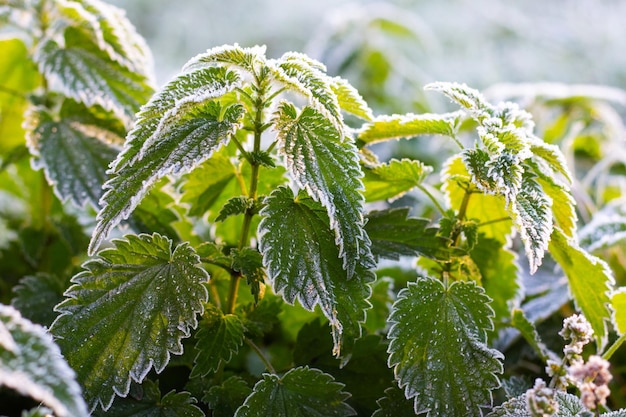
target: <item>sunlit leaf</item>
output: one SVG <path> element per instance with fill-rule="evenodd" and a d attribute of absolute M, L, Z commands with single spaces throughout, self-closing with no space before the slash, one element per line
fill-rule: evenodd
<path fill-rule="evenodd" d="M 372 120 L 373 116 L 372 110 L 354 87 L 350 85 L 348 81 L 340 77 L 336 77 L 331 79 L 331 89 L 337 97 L 338 103 L 341 109 L 346 112 L 368 121 Z"/>
<path fill-rule="evenodd" d="M 383 164 L 370 168 L 365 168 L 363 181 L 365 188 L 364 195 L 367 202 L 388 199 L 397 199 L 415 187 L 421 184 L 427 175 L 432 172 L 432 167 L 426 165 L 419 161 L 406 159 L 398 160 L 393 158 L 389 163 Z"/>
<path fill-rule="evenodd" d="M 535 327 L 532 322 L 530 322 L 521 309 L 513 309 L 511 316 L 511 325 L 518 330 L 544 363 L 547 363 L 548 360 L 558 361 L 559 360 L 558 356 L 547 347 L 542 341 Z"/>
<path fill-rule="evenodd" d="M 461 113 L 457 113 L 439 114 L 410 114 L 386 116 L 379 116 L 370 123 L 366 124 L 360 131 L 358 135 L 358 139 L 366 144 L 376 143 L 393 139 L 409 138 L 424 135 L 442 135 L 451 137 L 455 137 L 460 121 Z"/>
<path fill-rule="evenodd" d="M 235 417 L 282 417 L 305 416 L 318 416 L 339 417 L 356 415 L 354 410 L 344 402 L 350 395 L 342 391 L 343 384 L 334 381 L 333 377 L 318 370 L 305 367 L 299 367 L 290 370 L 281 377 L 273 374 L 264 374 L 262 379 L 255 386 L 253 392 L 236 412 Z"/>
<path fill-rule="evenodd" d="M 411 283 L 399 293 L 389 318 L 390 325 L 389 366 L 394 367 L 395 376 L 407 399 L 414 398 L 414 408 L 416 412 L 434 416 L 482 416 L 481 407 L 490 406 L 492 398 L 491 391 L 501 385 L 496 374 L 502 373 L 503 354 L 486 346 L 486 333 L 493 328 L 492 318 L 493 314 L 483 290 L 471 281 L 456 281 L 446 288 L 441 281 L 427 277 L 420 277 L 416 283 Z"/>
<path fill-rule="evenodd" d="M 322 204 L 327 210 L 332 230 L 336 233 L 336 243 L 349 279 L 353 276 L 360 254 L 368 249 L 366 238 L 363 228 L 364 222 L 363 215 L 362 174 L 358 159 L 357 151 L 353 144 L 342 141 L 341 136 L 327 118 L 311 107 L 305 107 L 299 114 L 293 105 L 283 102 L 278 110 L 275 122 L 286 166 L 290 174 L 301 188 L 305 189 L 311 197 Z"/>
<path fill-rule="evenodd" d="M 141 382 L 153 366 L 160 373 L 169 361 L 171 353 L 182 354 L 181 338 L 190 336 L 191 329 L 197 326 L 197 314 L 202 312 L 202 302 L 207 301 L 207 292 L 203 284 L 208 278 L 207 273 L 197 266 L 200 260 L 192 248 L 185 243 L 172 248 L 171 241 L 159 235 L 129 235 L 123 240 L 114 240 L 115 247 L 101 251 L 98 256 L 84 264 L 85 270 L 73 278 L 74 285 L 66 291 L 67 299 L 56 308 L 61 314 L 52 325 L 52 331 L 70 364 L 76 369 L 87 399 L 92 409 L 100 402 L 105 410 L 110 407 L 115 394 L 127 396 L 131 380 Z"/>
<path fill-rule="evenodd" d="M 622 287 L 615 291 L 611 295 L 611 305 L 613 312 L 613 323 L 616 330 L 620 335 L 626 334 L 626 287 Z"/>
<path fill-rule="evenodd" d="M 89 414 L 74 373 L 62 357 L 59 348 L 54 343 L 50 335 L 40 326 L 36 325 L 25 319 L 13 307 L 0 305 L 0 386 L 15 391 L 36 401 L 53 410 L 58 417 L 85 417 Z"/>
<path fill-rule="evenodd" d="M 555 228 L 552 234 L 549 247 L 550 253 L 559 264 L 567 276 L 571 293 L 577 306 L 590 323 L 594 331 L 594 335 L 600 352 L 607 341 L 608 331 L 607 323 L 611 316 L 609 309 L 610 302 L 609 293 L 614 283 L 613 274 L 609 267 L 605 262 L 581 249 L 572 239 L 567 238 L 560 229 Z"/>
<path fill-rule="evenodd" d="M 626 240 L 626 200 L 622 198 L 618 198 L 608 203 L 593 215 L 592 219 L 585 226 L 579 230 L 578 236 L 582 247 L 591 252 L 617 245 Z"/>
<path fill-rule="evenodd" d="M 481 112 L 491 107 L 486 101 L 480 92 L 467 86 L 468 85 L 452 82 L 435 82 L 424 86 L 425 90 L 429 90 L 441 92 L 453 101 L 463 107 L 475 113 Z"/>
<path fill-rule="evenodd" d="M 221 209 L 215 221 L 222 221 L 231 216 L 243 214 L 248 210 L 254 207 L 254 200 L 241 196 L 233 197 L 227 201 L 227 202 Z"/>
<path fill-rule="evenodd" d="M 204 53 L 198 55 L 185 64 L 183 71 L 192 71 L 201 68 L 209 68 L 217 63 L 230 64 L 234 66 L 240 67 L 250 72 L 254 72 L 257 65 L 265 62 L 265 56 L 266 46 L 256 46 L 248 48 L 241 47 L 236 44 L 234 45 L 225 45 L 213 48 L 208 50 Z"/>

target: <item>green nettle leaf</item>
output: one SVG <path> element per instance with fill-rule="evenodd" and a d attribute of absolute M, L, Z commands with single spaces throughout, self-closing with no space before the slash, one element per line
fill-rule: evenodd
<path fill-rule="evenodd" d="M 415 414 L 412 402 L 406 399 L 402 390 L 396 387 L 392 387 L 385 390 L 385 396 L 377 400 L 379 407 L 372 415 L 372 417 L 414 417 Z"/>
<path fill-rule="evenodd" d="M 411 138 L 416 136 L 425 135 L 442 135 L 451 137 L 455 137 L 459 126 L 462 114 L 461 112 L 444 114 L 412 114 L 384 116 L 378 116 L 370 123 L 364 125 L 358 134 L 358 139 L 366 144 L 370 144 L 393 139 Z"/>
<path fill-rule="evenodd" d="M 110 144 L 122 141 L 117 134 L 97 125 L 84 123 L 80 116 L 64 118 L 60 121 L 54 121 L 51 116 L 43 111 L 38 111 L 36 119 L 36 128 L 29 136 L 28 142 L 31 152 L 35 157 L 33 165 L 36 168 L 43 168 L 49 182 L 53 185 L 56 192 L 61 200 L 70 200 L 78 206 L 84 206 L 86 202 L 90 202 L 94 207 L 98 207 L 103 192 L 102 186 L 108 178 L 107 171 L 109 165 L 120 150 Z"/>
<path fill-rule="evenodd" d="M 336 95 L 340 108 L 346 112 L 354 115 L 364 120 L 369 121 L 373 119 L 373 112 L 355 88 L 346 80 L 340 77 L 334 77 L 331 81 L 331 88 L 334 94 Z"/>
<path fill-rule="evenodd" d="M 343 141 L 340 133 L 326 117 L 311 107 L 305 107 L 299 114 L 293 105 L 283 102 L 278 109 L 275 123 L 281 145 L 281 151 L 285 157 L 285 165 L 299 187 L 304 188 L 312 198 L 319 202 L 327 209 L 331 227 L 336 233 L 336 243 L 349 279 L 353 276 L 361 252 L 369 250 L 364 230 L 363 207 L 364 196 L 360 192 L 363 188 L 362 175 L 356 147 L 351 143 Z"/>
<path fill-rule="evenodd" d="M 511 325 L 518 330 L 531 347 L 532 347 L 539 356 L 541 360 L 545 363 L 549 360 L 558 361 L 559 360 L 558 356 L 547 347 L 542 341 L 535 327 L 532 322 L 530 322 L 521 309 L 513 309 L 511 316 Z"/>
<path fill-rule="evenodd" d="M 555 223 L 567 236 L 572 237 L 576 236 L 576 228 L 577 216 L 575 207 L 576 203 L 571 193 L 569 188 L 555 181 L 550 177 L 539 176 L 536 180 L 540 184 L 543 191 L 552 201 L 552 211 Z"/>
<path fill-rule="evenodd" d="M 197 266 L 201 260 L 187 242 L 173 248 L 170 240 L 157 234 L 129 235 L 124 240 L 114 240 L 115 247 L 101 251 L 98 256 L 82 265 L 86 269 L 73 278 L 74 285 L 66 291 L 67 299 L 56 308 L 61 314 L 53 324 L 51 329 L 70 364 L 76 371 L 92 410 L 100 403 L 106 410 L 111 406 L 115 393 L 123 397 L 128 395 L 131 379 L 140 383 L 153 366 L 160 373 L 169 362 L 170 354 L 182 354 L 181 338 L 190 336 L 191 329 L 197 326 L 196 314 L 201 313 L 208 296 L 204 283 L 208 278 L 207 272 Z"/>
<path fill-rule="evenodd" d="M 231 250 L 231 255 L 233 259 L 232 266 L 233 270 L 241 273 L 243 277 L 245 277 L 256 302 L 258 302 L 261 289 L 261 284 L 265 283 L 265 270 L 263 263 L 262 255 L 256 250 L 245 246 L 244 248 Z"/>
<path fill-rule="evenodd" d="M 263 63 L 266 50 L 266 46 L 256 46 L 247 48 L 243 48 L 236 44 L 234 45 L 224 45 L 210 49 L 206 52 L 191 59 L 184 67 L 182 71 L 189 71 L 201 68 L 210 68 L 217 63 L 230 64 L 241 68 L 249 72 L 254 72 L 257 65 Z"/>
<path fill-rule="evenodd" d="M 221 385 L 212 386 L 203 397 L 202 401 L 207 403 L 212 413 L 212 417 L 232 417 L 236 411 L 244 402 L 247 397 L 252 393 L 252 389 L 248 385 L 240 376 L 232 376 L 224 381 Z"/>
<path fill-rule="evenodd" d="M 152 89 L 146 77 L 127 68 L 115 61 L 111 61 L 108 55 L 104 52 L 83 32 L 73 27 L 67 27 L 65 31 L 63 45 L 52 39 L 48 39 L 42 43 L 36 53 L 35 60 L 48 81 L 50 89 L 61 93 L 89 106 L 98 105 L 130 120 L 142 104 L 146 102 L 152 93 Z"/>
<path fill-rule="evenodd" d="M 81 395 L 80 385 L 76 382 L 74 372 L 63 359 L 57 345 L 55 345 L 50 335 L 40 326 L 34 324 L 21 316 L 17 310 L 10 306 L 0 305 L 0 387 L 4 387 L 18 392 L 24 396 L 30 397 L 53 410 L 54 414 L 60 417 L 80 417 L 89 415 L 86 405 Z"/>
<path fill-rule="evenodd" d="M 565 392 L 555 391 L 555 398 L 559 406 L 557 411 L 553 417 L 572 417 L 592 415 L 593 414 L 585 414 L 589 411 L 583 405 L 579 398 L 574 395 Z M 486 417 L 533 417 L 533 414 L 528 410 L 526 394 L 522 395 L 511 399 L 499 406 L 494 408 Z"/>
<path fill-rule="evenodd" d="M 158 385 L 150 380 L 146 380 L 141 386 L 135 388 L 127 398 L 117 398 L 113 403 L 112 407 L 107 412 L 97 409 L 93 412 L 93 417 L 99 417 L 103 416 L 112 417 L 204 417 L 205 415 L 199 407 L 193 405 L 198 401 L 187 392 L 183 392 L 177 393 L 173 390 L 162 396 Z"/>
<path fill-rule="evenodd" d="M 626 240 L 626 200 L 621 197 L 610 202 L 592 216 L 591 221 L 581 228 L 578 235 L 581 246 L 590 252 L 592 252 L 614 246 Z"/>
<path fill-rule="evenodd" d="M 358 258 L 353 279 L 347 280 L 347 273 L 343 268 L 325 210 L 320 204 L 302 194 L 296 198 L 288 188 L 280 187 L 266 199 L 267 206 L 261 211 L 262 220 L 259 226 L 260 236 L 260 250 L 263 255 L 263 260 L 276 293 L 281 294 L 288 303 L 293 304 L 297 299 L 305 309 L 312 311 L 318 305 L 331 324 L 334 343 L 333 353 L 338 356 L 341 350 L 348 354 L 356 339 L 361 336 L 361 324 L 365 319 L 365 310 L 370 307 L 368 300 L 372 290 L 367 284 L 376 278 L 371 271 L 373 260 L 370 254 L 362 252 Z"/>
<path fill-rule="evenodd" d="M 230 198 L 227 202 L 221 209 L 216 219 L 217 222 L 222 221 L 231 216 L 243 214 L 248 210 L 254 207 L 254 200 L 250 198 L 243 196 L 238 196 Z"/>
<path fill-rule="evenodd" d="M 559 228 L 554 228 L 551 238 L 549 248 L 550 253 L 560 265 L 568 279 L 570 291 L 578 308 L 591 324 L 598 346 L 598 350 L 602 351 L 607 339 L 608 332 L 607 323 L 611 316 L 609 308 L 610 302 L 609 293 L 614 283 L 612 272 L 605 262 L 581 249 L 573 240 L 568 238 Z"/>
<path fill-rule="evenodd" d="M 105 184 L 106 192 L 101 200 L 104 206 L 98 215 L 98 222 L 89 247 L 92 253 L 108 233 L 121 219 L 127 217 L 157 180 L 168 174 L 191 170 L 199 163 L 209 158 L 215 150 L 225 143 L 239 126 L 239 122 L 243 115 L 243 106 L 237 104 L 223 109 L 217 101 L 179 104 L 175 112 L 166 114 L 157 129 L 131 163 L 123 163 L 127 156 L 123 154 L 117 159 L 112 178 Z M 133 146 L 133 135 L 131 131 L 129 146 Z"/>
<path fill-rule="evenodd" d="M 137 233 L 158 233 L 176 241 L 178 237 L 176 230 L 172 227 L 172 223 L 178 221 L 179 217 L 173 207 L 175 202 L 174 198 L 170 194 L 163 190 L 159 189 L 157 184 L 136 208 L 127 221 L 131 228 Z"/>
<path fill-rule="evenodd" d="M 262 379 L 256 384 L 252 393 L 237 411 L 234 417 L 269 417 L 318 416 L 339 417 L 356 415 L 353 409 L 344 402 L 350 395 L 342 391 L 343 384 L 334 381 L 333 377 L 318 370 L 305 367 L 299 367 L 290 370 L 281 377 L 273 374 L 264 374 Z"/>
<path fill-rule="evenodd" d="M 13 289 L 15 296 L 11 301 L 12 306 L 20 310 L 22 316 L 38 324 L 48 326 L 53 322 L 57 315 L 54 311 L 54 307 L 63 300 L 63 293 L 65 289 L 63 281 L 57 277 L 46 273 L 41 272 L 34 275 L 23 277 Z"/>
<path fill-rule="evenodd" d="M 491 108 L 482 95 L 476 90 L 468 87 L 467 85 L 459 83 L 441 82 L 436 82 L 428 84 L 423 88 L 426 90 L 437 91 L 442 93 L 461 106 L 469 110 L 474 114 L 483 112 Z"/>
<path fill-rule="evenodd" d="M 199 329 L 196 335 L 197 342 L 195 348 L 198 353 L 195 358 L 195 364 L 190 375 L 191 377 L 204 376 L 217 370 L 221 362 L 228 363 L 232 357 L 232 355 L 237 353 L 244 340 L 244 326 L 240 318 L 233 314 L 228 314 L 224 315 L 219 309 L 208 303 L 199 326 Z"/>
<path fill-rule="evenodd" d="M 371 247 L 372 252 L 375 256 L 398 260 L 400 256 L 425 256 L 433 259 L 444 260 L 449 260 L 451 255 L 450 240 L 437 234 L 439 228 L 431 227 L 428 219 L 413 218 L 409 217 L 409 208 L 392 208 L 379 211 L 371 211 L 367 216 L 366 230 L 372 242 Z"/>
<path fill-rule="evenodd" d="M 611 305 L 613 312 L 613 321 L 614 327 L 618 333 L 618 334 L 622 335 L 626 334 L 626 287 L 622 287 L 615 291 L 611 295 Z"/>
<path fill-rule="evenodd" d="M 399 293 L 388 321 L 391 326 L 389 333 L 389 366 L 394 367 L 395 376 L 407 399 L 414 398 L 414 412 L 437 416 L 482 416 L 481 407 L 489 407 L 492 399 L 491 391 L 501 385 L 496 374 L 503 372 L 502 362 L 504 356 L 495 349 L 490 349 L 486 344 L 486 333 L 493 328 L 492 320 L 493 311 L 489 306 L 489 299 L 481 288 L 471 281 L 456 281 L 446 288 L 442 282 L 429 277 L 420 277 L 416 283 L 411 283 Z"/>
<path fill-rule="evenodd" d="M 367 202 L 388 199 L 397 199 L 413 188 L 421 184 L 427 175 L 432 172 L 432 167 L 426 165 L 419 161 L 406 159 L 399 160 L 393 159 L 388 163 L 365 169 L 363 181 L 365 188 L 364 195 Z"/>

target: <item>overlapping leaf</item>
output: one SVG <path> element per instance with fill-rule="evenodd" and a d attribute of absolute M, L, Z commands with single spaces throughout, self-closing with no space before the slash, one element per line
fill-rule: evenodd
<path fill-rule="evenodd" d="M 370 109 L 368 105 L 354 87 L 348 83 L 348 81 L 340 77 L 336 77 L 332 79 L 330 86 L 337 98 L 339 106 L 343 111 L 347 112 L 367 121 L 372 120 L 373 116 L 372 110 Z"/>
<path fill-rule="evenodd" d="M 592 219 L 580 230 L 578 235 L 581 247 L 591 252 L 616 245 L 626 240 L 626 201 L 621 197 L 610 202 L 593 215 Z"/>
<path fill-rule="evenodd" d="M 559 359 L 557 355 L 548 348 L 541 340 L 540 336 L 532 322 L 526 317 L 521 309 L 513 309 L 511 316 L 511 325 L 518 330 L 527 342 L 535 351 L 543 362 L 545 363 L 549 360 L 558 362 Z"/>
<path fill-rule="evenodd" d="M 333 234 L 329 227 L 328 218 L 324 209 L 320 204 L 302 194 L 296 199 L 290 189 L 280 187 L 266 199 L 267 205 L 260 214 L 264 217 L 260 225 L 260 250 L 264 257 L 264 262 L 275 291 L 281 294 L 288 303 L 292 304 L 297 300 L 308 310 L 313 310 L 316 305 L 320 306 L 324 314 L 330 321 L 334 342 L 334 351 L 335 355 L 349 353 L 355 339 L 361 336 L 361 323 L 365 318 L 365 310 L 370 307 L 368 300 L 371 290 L 367 283 L 375 279 L 370 269 L 373 265 L 371 255 L 361 252 L 358 257 L 353 278 L 349 280 L 339 257 Z"/>
<path fill-rule="evenodd" d="M 53 308 L 62 301 L 65 288 L 63 281 L 56 276 L 45 273 L 37 273 L 39 274 L 26 276 L 19 280 L 19 284 L 13 288 L 15 296 L 11 301 L 12 306 L 19 310 L 22 316 L 38 324 L 49 326 L 57 316 Z"/>
<path fill-rule="evenodd" d="M 52 409 L 58 417 L 85 417 L 89 414 L 73 371 L 63 359 L 58 347 L 52 340 L 51 336 L 41 327 L 25 319 L 12 307 L 0 305 L 0 387 L 4 387 L 31 398 Z"/>
<path fill-rule="evenodd" d="M 450 82 L 434 82 L 425 86 L 425 90 L 437 91 L 442 93 L 461 106 L 471 111 L 475 117 L 482 114 L 481 113 L 491 109 L 491 106 L 478 91 L 467 86 L 466 84 Z"/>
<path fill-rule="evenodd" d="M 421 184 L 427 175 L 432 172 L 432 167 L 426 165 L 419 161 L 406 159 L 398 160 L 393 158 L 389 163 L 383 164 L 370 168 L 365 168 L 363 181 L 365 188 L 364 194 L 366 201 L 374 201 L 388 199 L 397 199 L 415 187 Z"/>
<path fill-rule="evenodd" d="M 610 302 L 609 293 L 614 283 L 613 275 L 609 267 L 605 262 L 581 249 L 573 240 L 568 238 L 560 229 L 555 228 L 552 234 L 549 247 L 550 253 L 559 264 L 567 276 L 571 295 L 572 295 L 577 306 L 591 324 L 600 352 L 607 341 L 608 331 L 607 323 L 612 315 L 609 309 Z"/>
<path fill-rule="evenodd" d="M 151 235 L 128 236 L 125 240 L 115 240 L 115 248 L 104 250 L 95 258 L 84 264 L 85 270 L 73 278 L 74 285 L 66 292 L 67 299 L 56 308 L 61 314 L 53 324 L 52 330 L 69 362 L 77 371 L 79 379 L 92 409 L 100 402 L 106 410 L 111 405 L 114 395 L 127 396 L 132 379 L 140 383 L 152 367 L 159 373 L 167 365 L 171 353 L 182 354 L 181 338 L 189 336 L 191 328 L 197 327 L 196 315 L 202 311 L 202 302 L 207 301 L 207 292 L 203 284 L 208 278 L 207 273 L 197 266 L 199 258 L 186 242 L 172 249 L 171 241 L 157 234 Z"/>
<path fill-rule="evenodd" d="M 364 222 L 363 215 L 362 174 L 358 159 L 357 150 L 353 144 L 343 141 L 341 135 L 326 117 L 311 107 L 305 107 L 299 114 L 292 104 L 282 103 L 277 113 L 275 122 L 287 169 L 299 187 L 305 189 L 310 196 L 321 203 L 327 210 L 332 230 L 336 233 L 336 241 L 348 278 L 353 277 L 359 256 L 369 250 L 363 228 Z"/>
<path fill-rule="evenodd" d="M 491 391 L 499 386 L 498 374 L 502 372 L 502 354 L 486 345 L 486 332 L 493 328 L 492 320 L 493 314 L 484 291 L 473 282 L 455 282 L 446 288 L 440 281 L 427 277 L 420 277 L 416 283 L 411 283 L 399 293 L 389 318 L 390 325 L 389 366 L 393 367 L 400 387 L 404 389 L 406 398 L 414 398 L 415 412 L 435 416 L 482 416 L 481 408 L 491 404 Z"/>
<path fill-rule="evenodd" d="M 342 417 L 355 415 L 354 410 L 344 402 L 350 395 L 342 391 L 343 384 L 336 382 L 333 377 L 318 370 L 305 367 L 299 367 L 290 370 L 281 377 L 274 374 L 264 374 L 262 379 L 255 386 L 253 392 L 236 412 L 235 417 L 277 417 L 310 416 Z"/>
<path fill-rule="evenodd" d="M 458 112 L 457 113 L 439 114 L 412 114 L 385 116 L 379 116 L 370 123 L 364 125 L 358 135 L 358 139 L 366 144 L 370 144 L 393 139 L 409 138 L 424 135 L 442 135 L 451 137 L 455 137 L 462 114 Z"/>
<path fill-rule="evenodd" d="M 372 415 L 372 417 L 414 417 L 415 415 L 412 402 L 404 397 L 403 391 L 396 387 L 391 387 L 385 390 L 385 396 L 377 400 L 379 407 Z"/>
<path fill-rule="evenodd" d="M 555 399 L 559 405 L 558 410 L 553 417 L 574 417 L 586 415 L 587 410 L 583 405 L 579 398 L 574 395 L 565 392 L 555 391 Z M 486 417 L 532 417 L 532 413 L 528 410 L 526 394 L 513 398 L 496 408 Z"/>

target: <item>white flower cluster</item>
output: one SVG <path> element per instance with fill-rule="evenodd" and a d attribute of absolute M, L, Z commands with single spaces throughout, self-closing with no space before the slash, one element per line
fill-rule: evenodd
<path fill-rule="evenodd" d="M 535 381 L 534 387 L 526 392 L 527 409 L 532 417 L 547 417 L 554 416 L 559 410 L 559 405 L 555 398 L 555 391 L 547 387 L 545 383 L 542 379 L 538 378 Z"/>

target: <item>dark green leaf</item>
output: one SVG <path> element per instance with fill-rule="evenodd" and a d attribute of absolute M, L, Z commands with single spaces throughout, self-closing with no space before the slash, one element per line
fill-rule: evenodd
<path fill-rule="evenodd" d="M 335 417 L 350 416 L 355 415 L 354 410 L 344 402 L 350 395 L 342 391 L 343 384 L 334 381 L 333 377 L 316 369 L 311 369 L 307 367 L 299 367 L 290 370 L 282 377 L 272 374 L 264 374 L 262 379 L 255 385 L 253 393 L 247 398 L 244 404 L 237 410 L 236 417 L 291 417 L 295 416 L 310 417 L 320 416 Z"/>
<path fill-rule="evenodd" d="M 123 397 L 128 394 L 131 378 L 140 383 L 153 366 L 160 373 L 169 362 L 170 354 L 182 354 L 181 338 L 190 336 L 190 330 L 197 326 L 196 314 L 202 311 L 202 302 L 207 301 L 207 291 L 203 284 L 208 278 L 207 273 L 197 266 L 199 258 L 186 242 L 172 249 L 171 241 L 159 235 L 151 235 L 128 236 L 123 240 L 114 240 L 115 247 L 101 251 L 98 256 L 84 264 L 85 270 L 73 278 L 74 285 L 66 292 L 67 299 L 56 308 L 61 314 L 53 324 L 52 329 L 68 361 L 78 372 L 78 376 L 92 409 L 100 402 L 106 410 L 111 404 L 116 393 Z"/>
<path fill-rule="evenodd" d="M 414 417 L 415 413 L 412 402 L 406 399 L 402 390 L 396 387 L 391 387 L 385 390 L 385 396 L 377 400 L 379 407 L 372 415 L 372 417 Z"/>
<path fill-rule="evenodd" d="M 296 108 L 290 104 L 283 102 L 278 111 L 275 121 L 281 146 L 281 151 L 285 157 L 285 165 L 299 187 L 304 188 L 311 197 L 322 204 L 327 210 L 331 227 L 336 233 L 336 243 L 349 279 L 353 276 L 360 253 L 368 251 L 368 242 L 363 227 L 363 195 L 359 192 L 363 189 L 361 168 L 359 164 L 357 151 L 353 144 L 343 141 L 341 135 L 327 118 L 311 107 L 305 107 L 299 115 Z"/>
<path fill-rule="evenodd" d="M 221 385 L 217 385 L 210 388 L 202 399 L 203 402 L 207 403 L 212 412 L 212 417 L 233 417 L 236 411 L 244 402 L 247 397 L 252 393 L 252 389 L 248 385 L 243 379 L 237 376 L 233 376 L 225 380 Z"/>
<path fill-rule="evenodd" d="M 271 331 L 274 326 L 279 322 L 279 315 L 283 308 L 283 301 L 281 297 L 271 294 L 266 293 L 262 300 L 257 303 L 252 303 L 242 308 L 243 316 L 243 322 L 247 333 L 251 333 L 254 337 L 261 337 L 265 334 Z"/>
<path fill-rule="evenodd" d="M 559 359 L 557 355 L 548 348 L 542 341 L 533 323 L 528 320 L 521 309 L 513 309 L 512 313 L 511 324 L 513 327 L 520 331 L 520 332 L 524 338 L 535 351 L 543 362 L 547 363 L 548 359 L 558 362 Z"/>
<path fill-rule="evenodd" d="M 415 412 L 420 413 L 425 412 L 434 416 L 482 416 L 480 408 L 491 405 L 491 391 L 500 385 L 497 374 L 502 372 L 502 354 L 486 345 L 486 332 L 493 328 L 492 320 L 493 314 L 484 291 L 473 282 L 456 281 L 446 288 L 440 281 L 427 277 L 422 277 L 415 283 L 411 283 L 399 293 L 389 318 L 390 326 L 389 365 L 394 367 L 396 377 L 407 398 L 414 398 Z"/>
<path fill-rule="evenodd" d="M 408 191 L 421 184 L 427 175 L 432 172 L 432 167 L 425 165 L 419 161 L 404 159 L 400 161 L 393 159 L 387 164 L 382 164 L 372 168 L 365 169 L 363 181 L 365 188 L 364 195 L 367 202 L 388 199 L 395 199 L 400 197 Z"/>
<path fill-rule="evenodd" d="M 197 342 L 195 348 L 198 353 L 195 358 L 195 364 L 190 375 L 191 377 L 204 376 L 217 370 L 221 362 L 228 363 L 231 359 L 233 354 L 237 353 L 244 340 L 244 327 L 239 317 L 235 315 L 231 314 L 224 315 L 216 306 L 209 304 L 206 309 L 200 324 L 199 329 L 196 335 Z"/>
<path fill-rule="evenodd" d="M 57 315 L 54 311 L 54 307 L 63 300 L 63 294 L 65 286 L 62 280 L 55 276 L 44 273 L 39 273 L 35 275 L 23 277 L 13 289 L 15 296 L 10 303 L 20 311 L 22 316 L 38 324 L 49 326 L 53 322 Z"/>
<path fill-rule="evenodd" d="M 258 298 L 260 293 L 260 287 L 265 281 L 265 269 L 264 269 L 262 256 L 258 251 L 251 248 L 243 248 L 240 250 L 234 249 L 230 252 L 233 259 L 232 268 L 236 271 L 241 273 L 246 279 L 256 302 L 258 302 Z"/>
<path fill-rule="evenodd" d="M 393 139 L 410 138 L 423 135 L 442 135 L 451 137 L 455 137 L 461 117 L 461 113 L 438 114 L 409 114 L 403 115 L 381 116 L 377 117 L 373 122 L 366 124 L 358 134 L 358 139 L 366 144 L 369 144 Z"/>
<path fill-rule="evenodd" d="M 400 256 L 423 256 L 440 260 L 449 260 L 451 255 L 450 240 L 444 237 L 437 235 L 438 229 L 434 227 L 429 227 L 430 220 L 408 217 L 409 208 L 392 208 L 368 213 L 367 217 L 366 230 L 372 242 L 371 251 L 376 256 L 398 260 Z"/>
<path fill-rule="evenodd" d="M 395 300 L 394 285 L 394 281 L 389 277 L 378 278 L 374 283 L 371 284 L 372 290 L 372 295 L 369 300 L 373 307 L 368 312 L 364 326 L 371 335 L 385 330 L 387 325 L 386 320 L 390 312 L 391 306 Z"/>
<path fill-rule="evenodd" d="M 227 202 L 221 209 L 215 221 L 222 221 L 231 216 L 243 214 L 248 210 L 254 207 L 254 200 L 250 198 L 241 196 L 230 198 Z"/>
<path fill-rule="evenodd" d="M 293 304 L 296 299 L 308 310 L 312 311 L 317 304 L 331 323 L 334 342 L 334 352 L 337 356 L 342 349 L 344 354 L 349 352 L 354 342 L 361 334 L 361 323 L 365 318 L 365 312 L 370 306 L 368 300 L 372 289 L 367 284 L 373 280 L 374 276 L 370 269 L 374 265 L 370 255 L 361 253 L 353 279 L 348 280 L 330 229 L 326 212 L 320 204 L 302 195 L 296 198 L 288 188 L 280 187 L 266 199 L 267 206 L 261 212 L 263 219 L 260 225 L 260 250 L 275 292 L 281 294 L 288 303 Z"/>
<path fill-rule="evenodd" d="M 171 224 L 179 220 L 179 217 L 172 207 L 175 203 L 174 198 L 169 194 L 158 187 L 152 189 L 132 213 L 127 222 L 137 234 L 142 233 L 158 233 L 176 241 L 178 237 L 177 233 Z"/>
<path fill-rule="evenodd" d="M 80 387 L 75 380 L 75 374 L 62 357 L 58 347 L 53 341 L 51 337 L 41 326 L 35 325 L 22 317 L 13 307 L 0 305 L 0 387 L 5 387 L 33 399 L 50 408 L 60 417 L 85 417 L 89 414 L 81 393 Z"/>

